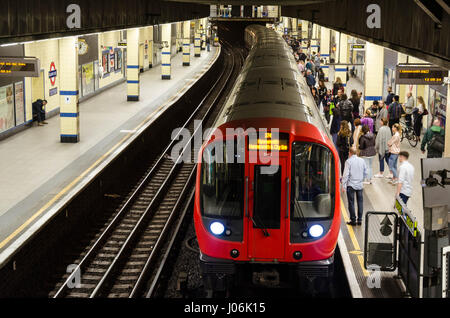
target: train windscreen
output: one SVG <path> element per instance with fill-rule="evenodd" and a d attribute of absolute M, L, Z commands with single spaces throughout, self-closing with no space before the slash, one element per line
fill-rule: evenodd
<path fill-rule="evenodd" d="M 292 148 L 293 159 L 292 164 L 291 212 L 291 219 L 300 219 L 304 218 L 308 219 L 327 218 L 332 217 L 335 197 L 335 179 L 334 158 L 332 152 L 327 148 L 322 145 L 302 142 L 294 142 Z"/>
<path fill-rule="evenodd" d="M 228 143 L 223 143 L 223 149 L 219 148 L 222 143 L 212 143 L 205 148 L 203 154 L 203 161 L 201 167 L 201 211 L 204 216 L 230 218 L 238 218 L 242 217 L 243 205 L 245 163 L 239 163 L 236 142 L 234 145 L 234 155 L 230 155 L 226 150 Z"/>

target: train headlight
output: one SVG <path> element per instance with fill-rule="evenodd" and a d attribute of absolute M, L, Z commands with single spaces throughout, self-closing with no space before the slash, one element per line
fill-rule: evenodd
<path fill-rule="evenodd" d="M 224 225 L 221 223 L 216 221 L 210 224 L 210 229 L 213 234 L 217 236 L 222 235 L 224 233 L 225 229 Z"/>
<path fill-rule="evenodd" d="M 319 224 L 314 224 L 316 225 L 312 225 L 309 229 L 309 233 L 311 237 L 317 238 L 321 236 L 324 232 L 324 230 L 323 226 Z"/>

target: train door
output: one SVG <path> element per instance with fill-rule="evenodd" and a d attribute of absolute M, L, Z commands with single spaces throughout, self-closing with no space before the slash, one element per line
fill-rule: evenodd
<path fill-rule="evenodd" d="M 287 214 L 286 210 L 287 206 L 286 198 L 289 188 L 287 180 L 287 164 L 288 160 L 285 158 L 279 158 L 277 165 L 257 164 L 249 164 L 247 174 L 249 182 L 248 196 L 249 240 L 248 252 L 251 259 L 280 259 L 284 257 L 285 239 L 285 218 Z"/>

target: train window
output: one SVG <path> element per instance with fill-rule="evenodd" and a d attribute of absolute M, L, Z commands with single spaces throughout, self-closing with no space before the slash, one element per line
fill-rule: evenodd
<path fill-rule="evenodd" d="M 292 166 L 291 210 L 291 219 L 308 218 L 327 218 L 332 217 L 335 197 L 335 179 L 334 158 L 332 152 L 327 148 L 321 145 L 302 142 L 294 142 L 292 148 L 293 159 Z"/>
<path fill-rule="evenodd" d="M 211 217 L 241 218 L 243 209 L 244 180 L 245 156 L 245 147 L 238 151 L 237 142 L 234 143 L 234 153 L 231 155 L 226 152 L 227 143 L 223 142 L 222 154 L 216 154 L 217 148 L 213 143 L 204 149 L 203 159 L 201 171 L 201 207 L 203 215 Z M 216 156 L 220 156 L 221 160 L 213 160 Z"/>
<path fill-rule="evenodd" d="M 274 173 L 262 173 L 262 165 L 256 165 L 254 172 L 254 206 L 253 208 L 254 228 L 268 228 L 275 229 L 280 228 L 280 215 L 281 193 L 281 170 L 279 165 Z"/>

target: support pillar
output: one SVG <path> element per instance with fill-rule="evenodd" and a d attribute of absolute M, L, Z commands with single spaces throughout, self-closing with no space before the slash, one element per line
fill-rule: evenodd
<path fill-rule="evenodd" d="M 329 66 L 327 65 L 323 65 L 329 62 L 330 54 L 330 34 L 331 30 L 327 28 L 321 26 L 321 30 L 320 35 L 321 33 L 320 42 L 320 58 L 324 60 L 324 63 L 321 63 L 321 67 L 324 73 L 324 76 L 326 80 L 329 76 Z"/>
<path fill-rule="evenodd" d="M 347 65 L 345 65 L 349 62 L 348 53 L 348 36 L 345 34 L 341 33 L 337 35 L 339 44 L 338 53 L 336 59 L 337 64 L 335 65 L 334 82 L 338 76 L 341 80 L 344 86 L 346 86 L 347 72 Z"/>
<path fill-rule="evenodd" d="M 190 21 L 184 21 L 183 24 L 183 52 L 182 65 L 185 66 L 189 66 L 190 64 L 190 31 L 191 25 Z"/>
<path fill-rule="evenodd" d="M 140 76 L 139 63 L 139 31 L 138 27 L 133 29 L 128 29 L 127 32 L 127 101 L 139 101 L 140 87 L 139 80 Z"/>
<path fill-rule="evenodd" d="M 79 102 L 78 77 L 78 37 L 65 37 L 59 40 L 59 51 L 60 61 L 64 61 L 59 65 L 60 83 L 60 141 L 63 143 L 76 143 L 80 141 L 79 114 Z"/>
<path fill-rule="evenodd" d="M 301 38 L 303 39 L 307 39 L 308 37 L 308 26 L 309 22 L 305 20 L 302 20 L 301 27 Z"/>
<path fill-rule="evenodd" d="M 366 49 L 365 58 L 366 56 L 365 71 L 364 91 L 365 99 L 365 109 L 371 105 L 374 100 L 382 100 L 383 92 L 384 59 L 384 47 L 368 42 L 366 44 Z"/>
<path fill-rule="evenodd" d="M 163 80 L 172 78 L 171 77 L 171 28 L 172 30 L 171 24 L 163 24 L 162 27 L 162 37 L 163 47 L 161 53 L 161 77 Z"/>
<path fill-rule="evenodd" d="M 194 56 L 196 57 L 200 57 L 201 55 L 201 41 L 200 26 L 198 21 L 196 21 L 195 27 L 194 46 Z"/>
<path fill-rule="evenodd" d="M 201 36 L 201 51 L 205 50 L 206 48 L 206 25 L 205 21 L 202 20 L 201 29 L 200 28 Z"/>
<path fill-rule="evenodd" d="M 297 40 L 298 36 L 298 23 L 296 18 L 292 18 L 292 37 L 296 38 Z"/>

